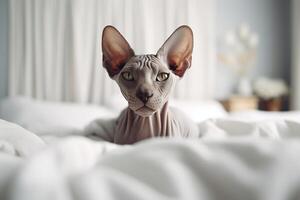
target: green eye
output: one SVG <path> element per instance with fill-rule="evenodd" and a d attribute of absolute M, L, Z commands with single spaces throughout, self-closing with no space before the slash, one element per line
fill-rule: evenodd
<path fill-rule="evenodd" d="M 133 81 L 134 79 L 134 78 L 131 72 L 124 72 L 121 74 L 124 79 L 128 81 Z"/>
<path fill-rule="evenodd" d="M 159 73 L 156 78 L 156 82 L 157 81 L 161 82 L 167 80 L 169 77 L 169 73 L 167 73 L 161 72 L 163 73 Z"/>

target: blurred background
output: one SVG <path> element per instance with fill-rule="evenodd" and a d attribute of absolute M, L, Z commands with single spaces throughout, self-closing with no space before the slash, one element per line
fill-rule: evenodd
<path fill-rule="evenodd" d="M 193 29 L 195 38 L 192 67 L 175 90 L 173 98 L 198 101 L 205 99 L 219 100 L 228 110 L 254 108 L 259 108 L 265 110 L 289 110 L 300 109 L 300 63 L 299 59 L 300 47 L 300 36 L 299 23 L 300 3 L 296 0 L 158 0 L 151 1 L 141 0 L 18 0 L 0 0 L 0 98 L 22 95 L 49 101 L 68 101 L 81 103 L 106 104 L 114 97 L 120 93 L 101 66 L 101 33 L 104 26 L 110 24 L 115 26 L 127 39 L 137 54 L 155 53 L 171 33 L 180 25 L 187 24 Z"/>

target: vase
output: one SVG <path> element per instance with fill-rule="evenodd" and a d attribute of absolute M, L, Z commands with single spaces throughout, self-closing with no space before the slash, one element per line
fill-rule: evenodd
<path fill-rule="evenodd" d="M 243 96 L 251 96 L 252 94 L 252 88 L 250 80 L 246 77 L 241 77 L 238 82 L 237 89 L 236 87 L 237 93 L 238 95 Z"/>

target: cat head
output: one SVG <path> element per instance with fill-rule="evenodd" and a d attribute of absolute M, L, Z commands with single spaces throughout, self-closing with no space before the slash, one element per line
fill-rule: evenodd
<path fill-rule="evenodd" d="M 129 108 L 139 115 L 145 117 L 150 116 L 161 108 L 167 101 L 170 93 L 177 79 L 183 76 L 186 70 L 191 66 L 193 45 L 193 34 L 191 29 L 187 26 L 182 26 L 176 29 L 157 52 L 156 54 L 144 55 L 136 55 L 126 40 L 114 26 L 106 26 L 103 31 L 102 38 L 103 66 L 107 71 L 110 77 L 117 82 L 123 95 L 128 102 Z"/>

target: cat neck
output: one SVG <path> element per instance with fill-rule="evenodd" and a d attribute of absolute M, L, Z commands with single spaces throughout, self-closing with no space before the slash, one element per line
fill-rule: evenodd
<path fill-rule="evenodd" d="M 137 114 L 132 110 L 128 108 L 124 110 L 120 116 L 117 121 L 117 125 L 115 130 L 116 134 L 114 138 L 114 142 L 120 144 L 131 144 L 136 142 L 147 138 L 158 137 L 158 136 L 163 137 L 168 136 L 170 132 L 169 128 L 170 126 L 170 115 L 168 111 L 168 102 L 166 102 L 161 109 L 154 113 L 148 117 L 143 117 Z"/>

